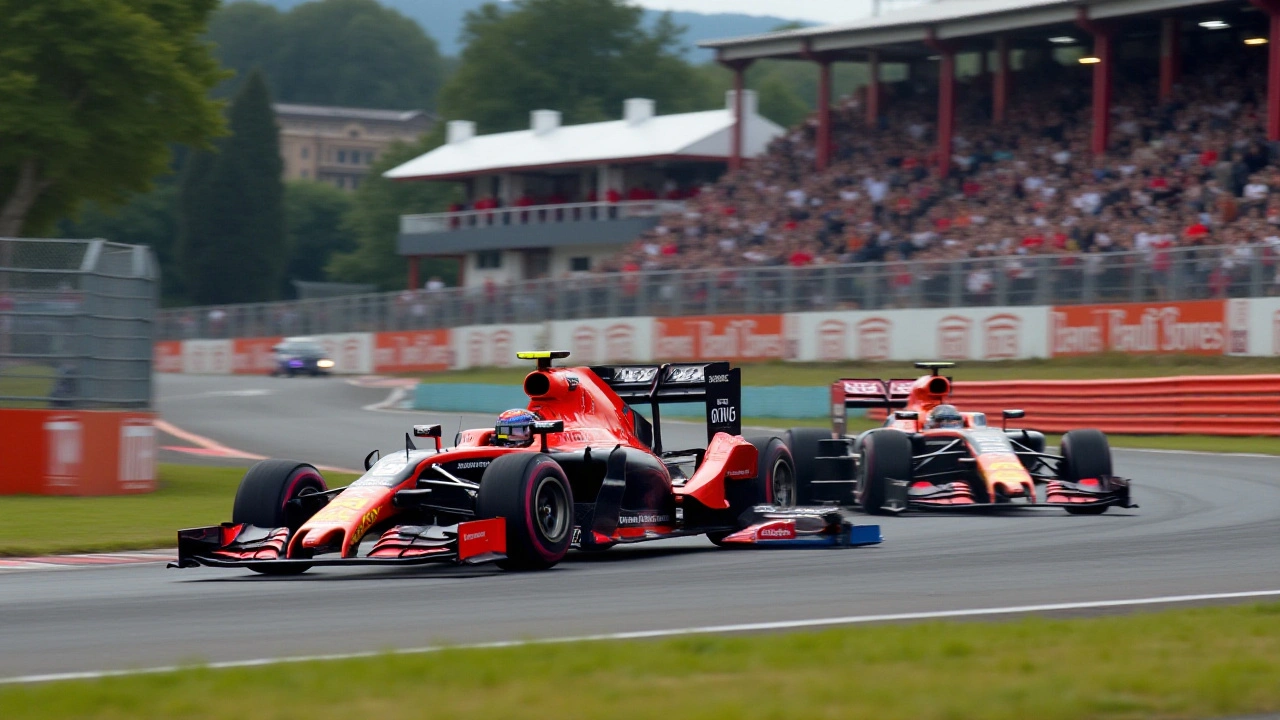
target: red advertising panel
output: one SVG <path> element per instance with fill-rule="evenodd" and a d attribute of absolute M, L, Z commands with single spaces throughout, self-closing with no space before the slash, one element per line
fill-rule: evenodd
<path fill-rule="evenodd" d="M 171 373 L 183 373 L 183 350 L 181 341 L 159 341 L 154 344 L 153 351 L 153 368 L 154 372 Z"/>
<path fill-rule="evenodd" d="M 275 368 L 275 364 L 273 348 L 283 341 L 282 337 L 234 339 L 233 344 L 232 372 L 236 374 L 270 374 Z"/>
<path fill-rule="evenodd" d="M 452 366 L 452 335 L 449 329 L 396 332 L 375 333 L 374 372 L 432 372 L 449 370 Z"/>
<path fill-rule="evenodd" d="M 752 361 L 782 359 L 787 355 L 782 315 L 735 315 L 731 316 L 699 316 L 654 319 L 654 333 L 655 359 L 677 361 L 681 360 L 698 361 L 726 360 L 731 361 Z"/>
<path fill-rule="evenodd" d="M 1134 354 L 1176 354 L 1221 355 L 1226 353 L 1228 340 L 1225 303 L 1222 299 L 1181 302 L 1070 306 L 1056 306 L 1051 310 L 1049 341 L 1051 355 L 1055 357 L 1077 356 L 1108 352 L 1118 352 Z"/>
<path fill-rule="evenodd" d="M 16 451 L 6 455 L 4 463 L 0 463 L 0 494 L 87 495 L 108 495 L 149 492 L 155 489 L 156 444 L 153 414 L 136 412 L 0 409 L 0 431 Z"/>

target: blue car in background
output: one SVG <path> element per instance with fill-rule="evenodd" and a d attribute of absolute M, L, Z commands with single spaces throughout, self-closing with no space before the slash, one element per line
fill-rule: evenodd
<path fill-rule="evenodd" d="M 282 375 L 290 377 L 301 374 L 313 376 L 328 375 L 336 365 L 317 341 L 305 337 L 285 338 L 287 339 L 274 347 L 275 362 L 271 375 L 276 376 Z"/>

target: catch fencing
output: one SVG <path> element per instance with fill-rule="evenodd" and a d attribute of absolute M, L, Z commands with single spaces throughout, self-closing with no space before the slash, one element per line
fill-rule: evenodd
<path fill-rule="evenodd" d="M 848 310 L 881 311 L 894 309 L 1016 307 L 1186 301 L 1269 296 L 1279 291 L 1276 248 L 1259 245 L 1162 249 L 1151 251 L 993 257 L 975 259 L 791 266 L 737 267 L 619 273 L 586 273 L 482 287 L 403 291 L 312 300 L 170 309 L 159 313 L 159 340 L 208 339 L 443 329 L 475 325 L 526 324 L 562 320 L 738 314 L 761 315 Z"/>
<path fill-rule="evenodd" d="M 148 408 L 151 403 L 151 364 L 158 281 L 157 264 L 148 248 L 96 240 L 0 239 L 0 407 L 77 408 Z"/>
<path fill-rule="evenodd" d="M 0 493 L 88 495 L 146 492 L 155 488 L 155 437 L 152 412 L 152 363 L 158 271 L 150 249 L 95 240 L 0 239 L 0 423 L 4 463 L 0 463 Z"/>
<path fill-rule="evenodd" d="M 1025 409 L 1027 417 L 1013 424 L 1057 434 L 1085 426 L 1116 434 L 1186 434 L 1220 436 L 1280 436 L 1280 375 L 1249 375 L 1245 376 L 1190 376 L 1155 378 L 1076 381 L 1019 381 L 975 382 L 959 381 L 954 384 L 950 401 L 965 410 L 987 413 L 989 423 L 997 423 L 1002 409 Z M 869 416 L 883 420 L 883 411 Z"/>

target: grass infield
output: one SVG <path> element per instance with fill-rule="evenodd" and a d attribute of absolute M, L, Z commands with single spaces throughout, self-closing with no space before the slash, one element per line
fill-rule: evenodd
<path fill-rule="evenodd" d="M 102 497 L 0 496 L 0 556 L 26 556 L 88 552 L 104 552 L 176 546 L 176 530 L 185 527 L 211 525 L 230 519 L 234 496 L 245 469 L 160 464 L 157 491 L 151 494 Z M 326 472 L 326 480 L 332 485 L 345 484 L 355 477 Z"/>
<path fill-rule="evenodd" d="M 695 636 L 661 641 L 585 642 L 316 662 L 228 670 L 186 669 L 166 674 L 0 688 L 0 716 L 8 719 L 251 718 L 257 720 L 361 717 L 518 718 L 823 718 L 932 719 L 1201 718 L 1280 712 L 1280 604 L 1260 604 L 1066 620 L 1034 617 L 992 622 L 946 622 L 848 627 L 816 632 L 722 636 Z"/>

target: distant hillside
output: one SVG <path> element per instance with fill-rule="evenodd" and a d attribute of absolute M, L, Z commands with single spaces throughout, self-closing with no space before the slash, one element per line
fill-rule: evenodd
<path fill-rule="evenodd" d="M 466 13 L 479 7 L 491 0 L 378 0 L 384 5 L 392 8 L 419 23 L 438 44 L 442 55 L 456 56 L 461 50 L 458 40 Z M 741 14 L 704 14 L 688 12 L 673 12 L 672 16 L 676 23 L 687 28 L 684 38 L 691 61 L 702 63 L 713 59 L 713 53 L 695 48 L 698 41 L 768 32 L 780 25 L 791 21 L 783 18 L 754 16 Z M 309 0 L 255 0 L 286 11 Z M 646 10 L 646 19 L 652 23 L 662 13 Z"/>

